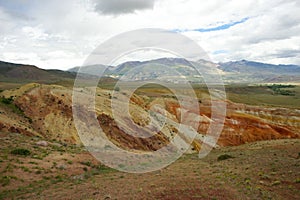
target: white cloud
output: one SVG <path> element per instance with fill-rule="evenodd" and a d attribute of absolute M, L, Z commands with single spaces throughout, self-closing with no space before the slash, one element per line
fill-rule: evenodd
<path fill-rule="evenodd" d="M 249 17 L 247 21 L 224 30 L 203 33 L 197 32 L 188 32 L 184 33 L 203 47 L 214 61 L 223 61 L 245 59 L 276 63 L 289 63 L 300 64 L 299 52 L 300 48 L 300 24 L 299 1 L 295 0 L 284 1 L 280 0 L 268 0 L 264 1 L 254 0 L 229 0 L 222 3 L 217 0 L 208 1 L 190 0 L 159 0 L 147 2 L 143 1 L 139 4 L 135 4 L 133 0 L 126 0 L 128 6 L 122 5 L 114 6 L 117 1 L 107 1 L 104 6 L 103 2 L 96 5 L 94 0 L 66 0 L 40 1 L 36 0 L 30 1 L 6 1 L 0 0 L 0 60 L 15 62 L 23 62 L 37 65 L 44 68 L 58 68 L 65 69 L 80 65 L 92 50 L 105 40 L 122 32 L 142 28 L 162 28 L 170 30 L 179 29 L 187 29 L 210 28 L 234 22 Z"/>
<path fill-rule="evenodd" d="M 131 13 L 132 13 L 138 10 L 152 9 L 154 4 L 154 0 L 121 0 L 123 1 L 117 0 L 96 0 L 95 3 L 95 10 L 101 14 L 116 15 Z"/>

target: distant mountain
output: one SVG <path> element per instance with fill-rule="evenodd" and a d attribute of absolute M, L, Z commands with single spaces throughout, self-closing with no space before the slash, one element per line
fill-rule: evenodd
<path fill-rule="evenodd" d="M 204 60 L 199 60 L 195 62 L 190 61 L 180 58 L 162 58 L 158 59 L 145 61 L 132 61 L 126 62 L 114 67 L 108 67 L 104 74 L 108 76 L 120 78 L 127 81 L 152 80 L 159 79 L 172 82 L 178 82 L 185 81 L 196 82 L 203 81 L 202 75 L 218 73 L 222 75 L 224 82 L 229 83 L 240 83 L 284 82 L 291 82 L 293 81 L 298 82 L 300 79 L 300 66 L 294 65 L 276 65 L 250 61 L 245 60 L 221 63 L 215 63 Z M 103 65 L 95 65 L 93 66 L 87 66 L 80 72 L 91 74 L 96 74 L 96 72 L 104 70 L 105 66 Z M 76 71 L 77 67 L 70 70 L 72 71 Z M 196 71 L 194 67 L 197 67 Z"/>
<path fill-rule="evenodd" d="M 271 78 L 264 79 L 264 82 L 269 83 L 276 83 L 287 82 L 291 82 L 300 83 L 300 78 L 299 74 L 298 76 L 289 75 L 291 76 L 282 75 L 284 76 L 275 76 Z"/>
<path fill-rule="evenodd" d="M 0 82 L 28 82 L 53 83 L 64 80 L 73 80 L 76 78 L 78 70 L 80 69 L 81 76 L 87 79 L 97 78 L 100 75 L 113 78 L 115 82 L 115 78 L 127 81 L 156 80 L 178 83 L 189 81 L 190 82 L 203 82 L 205 75 L 213 74 L 217 73 L 221 75 L 225 83 L 257 83 L 280 82 L 300 82 L 300 66 L 294 65 L 275 65 L 244 60 L 221 63 L 214 63 L 206 60 L 190 61 L 180 58 L 161 58 L 159 59 L 144 61 L 132 61 L 123 63 L 116 66 L 106 66 L 101 64 L 81 67 L 76 67 L 72 68 L 67 71 L 57 70 L 45 70 L 32 65 L 18 64 L 0 61 Z"/>
<path fill-rule="evenodd" d="M 256 81 L 263 82 L 281 82 L 296 81 L 300 79 L 300 66 L 294 65 L 276 65 L 263 63 L 244 60 L 239 61 L 222 63 L 218 63 L 218 68 L 224 72 L 224 76 L 227 81 L 232 82 L 237 79 L 240 82 L 252 82 Z"/>
<path fill-rule="evenodd" d="M 72 72 L 78 73 L 80 70 L 80 73 L 85 74 L 92 75 L 96 75 L 105 72 L 105 74 L 110 74 L 110 68 L 112 67 L 108 67 L 104 65 L 99 64 L 97 65 L 92 65 L 79 67 L 79 66 L 72 68 L 67 71 Z"/>
<path fill-rule="evenodd" d="M 281 65 L 283 64 L 277 65 L 269 64 L 244 60 L 239 61 L 222 63 L 219 63 L 219 68 L 224 71 L 227 72 L 232 72 L 246 74 L 260 73 L 267 74 L 282 74 L 289 75 L 300 74 L 300 66 L 294 65 Z"/>
<path fill-rule="evenodd" d="M 209 68 L 205 66 L 196 62 L 190 62 L 184 59 L 180 58 L 161 58 L 153 60 L 145 61 L 131 61 L 120 64 L 116 66 L 112 66 L 106 67 L 102 65 L 97 65 L 87 66 L 81 67 L 80 72 L 88 74 L 95 74 L 100 71 L 103 71 L 103 68 L 106 68 L 104 75 L 116 78 L 120 78 L 125 81 L 155 80 L 159 79 L 165 81 L 171 82 L 194 81 L 199 81 L 199 76 L 198 72 L 194 68 L 195 65 L 201 68 L 200 72 L 206 72 Z M 78 71 L 79 67 L 76 67 L 69 70 L 70 71 Z"/>
<path fill-rule="evenodd" d="M 9 82 L 32 82 L 47 83 L 51 83 L 62 80 L 67 79 L 73 79 L 76 77 L 76 73 L 72 72 L 57 70 L 47 70 L 41 69 L 33 65 L 19 64 L 12 63 L 0 61 L 0 81 Z"/>

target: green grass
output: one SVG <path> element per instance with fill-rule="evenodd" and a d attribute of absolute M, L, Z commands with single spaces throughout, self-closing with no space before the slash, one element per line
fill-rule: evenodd
<path fill-rule="evenodd" d="M 12 102 L 14 102 L 13 97 L 6 98 L 4 97 L 0 97 L 0 103 L 1 103 L 12 110 L 15 113 L 20 115 L 25 116 L 23 111 L 16 105 Z"/>
<path fill-rule="evenodd" d="M 232 101 L 238 103 L 242 103 L 251 105 L 268 106 L 282 107 L 293 108 L 300 108 L 300 86 L 293 86 L 293 88 L 289 87 L 290 88 L 281 89 L 280 92 L 276 93 L 268 86 L 258 86 L 236 85 L 229 85 L 231 86 L 226 86 L 226 90 L 227 98 Z M 290 94 L 286 95 L 285 93 Z M 285 92 L 290 91 L 292 92 Z"/>

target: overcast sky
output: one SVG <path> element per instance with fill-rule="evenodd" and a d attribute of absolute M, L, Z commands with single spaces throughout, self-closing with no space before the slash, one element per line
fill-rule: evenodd
<path fill-rule="evenodd" d="M 81 65 L 89 54 L 102 42 L 120 33 L 141 28 L 161 28 L 180 33 L 185 35 L 197 42 L 208 54 L 213 61 L 220 62 L 244 59 L 277 64 L 300 64 L 300 0 L 212 0 L 208 1 L 192 0 L 55 0 L 48 1 L 34 0 L 0 0 L 0 60 L 12 62 L 33 64 L 43 68 L 53 68 L 66 69 Z M 148 59 L 149 55 L 144 57 L 140 55 L 137 59 Z"/>

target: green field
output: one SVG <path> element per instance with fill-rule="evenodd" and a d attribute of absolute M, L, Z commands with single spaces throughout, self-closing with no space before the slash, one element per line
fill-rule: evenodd
<path fill-rule="evenodd" d="M 300 108 L 300 86 L 296 86 L 293 88 L 287 88 L 283 90 L 288 90 L 296 92 L 294 96 L 283 95 L 279 94 L 274 94 L 273 90 L 266 86 L 258 86 L 236 85 L 229 85 L 231 86 L 226 86 L 226 90 L 227 98 L 233 102 L 242 103 L 253 105 L 273 106 L 280 107 L 296 108 Z"/>
<path fill-rule="evenodd" d="M 300 108 L 300 86 L 294 86 L 290 88 L 283 88 L 280 90 L 285 91 L 285 90 L 292 91 L 292 95 L 284 95 L 276 93 L 269 87 L 266 85 L 255 86 L 251 86 L 244 84 L 226 85 L 225 88 L 226 94 L 226 98 L 231 101 L 238 103 L 243 103 L 243 104 L 274 107 Z M 137 90 L 138 94 L 143 94 L 148 96 L 158 91 L 168 92 L 164 88 L 157 85 L 145 85 Z M 210 95 L 209 94 L 207 87 L 203 85 L 193 85 L 196 94 L 199 99 L 206 98 Z M 178 90 L 185 89 L 178 85 Z"/>

